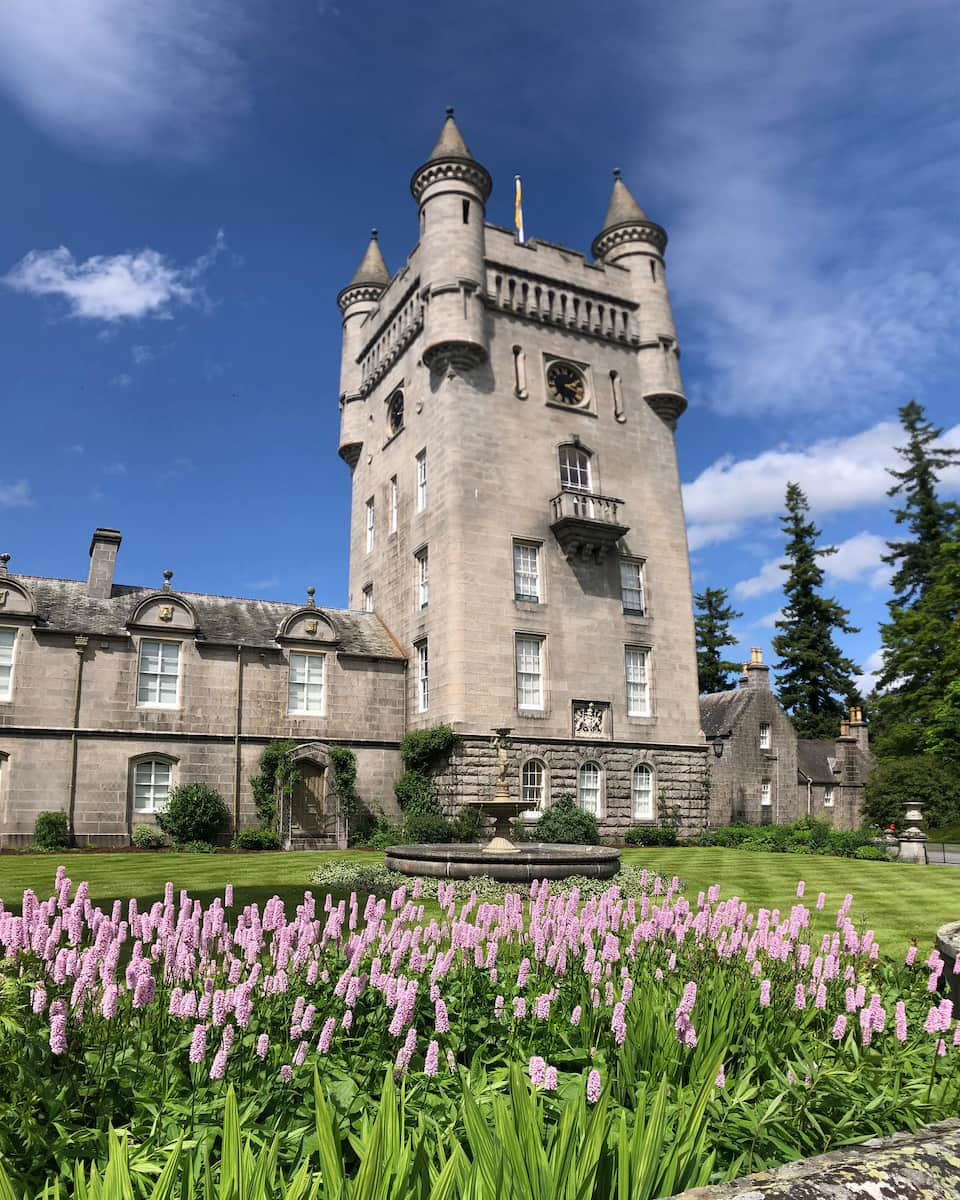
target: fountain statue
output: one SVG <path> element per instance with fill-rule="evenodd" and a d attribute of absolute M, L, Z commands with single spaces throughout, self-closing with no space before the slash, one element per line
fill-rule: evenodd
<path fill-rule="evenodd" d="M 485 843 L 432 843 L 391 847 L 386 852 L 386 867 L 408 875 L 459 878 L 483 875 L 502 881 L 513 882 L 563 878 L 571 875 L 610 878 L 619 871 L 619 851 L 614 847 L 524 842 L 517 846 L 511 839 L 511 822 L 530 807 L 520 799 L 511 799 L 509 792 L 507 747 L 510 727 L 497 727 L 491 742 L 496 753 L 496 774 L 493 798 L 466 802 L 494 820 L 493 837 Z"/>

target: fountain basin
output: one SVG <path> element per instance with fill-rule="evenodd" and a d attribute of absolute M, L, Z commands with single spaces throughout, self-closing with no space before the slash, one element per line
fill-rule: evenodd
<path fill-rule="evenodd" d="M 562 845 L 543 843 L 523 843 L 515 849 L 504 852 L 488 851 L 481 843 L 450 843 L 446 844 L 420 844 L 390 847 L 385 853 L 387 868 L 411 876 L 434 877 L 461 879 L 482 875 L 504 882 L 530 882 L 536 879 L 560 879 L 575 875 L 604 879 L 612 878 L 620 869 L 620 851 L 613 847 L 585 845 Z"/>

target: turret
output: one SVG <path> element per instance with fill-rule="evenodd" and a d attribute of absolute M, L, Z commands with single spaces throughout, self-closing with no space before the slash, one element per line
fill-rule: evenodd
<path fill-rule="evenodd" d="M 448 107 L 446 121 L 429 159 L 412 174 L 411 191 L 419 207 L 420 235 L 419 262 L 421 295 L 424 305 L 423 361 L 430 367 L 456 366 L 464 370 L 482 363 L 488 356 L 484 300 L 485 276 L 484 253 L 485 204 L 492 188 L 490 174 L 473 159 L 453 118 L 453 109 Z"/>
<path fill-rule="evenodd" d="M 361 370 L 357 362 L 365 336 L 363 328 L 366 316 L 375 308 L 389 283 L 390 277 L 377 240 L 377 230 L 373 229 L 368 247 L 351 281 L 338 295 L 337 302 L 343 315 L 340 384 L 341 431 L 339 454 L 352 468 L 358 460 L 363 445 L 363 414 L 360 394 Z"/>
<path fill-rule="evenodd" d="M 647 217 L 622 180 L 620 170 L 615 169 L 613 188 L 603 228 L 592 243 L 592 252 L 597 260 L 630 270 L 632 291 L 639 305 L 638 322 L 640 345 L 638 351 L 644 399 L 672 429 L 687 406 L 679 373 L 679 348 L 665 279 L 664 260 L 667 238 L 665 230 Z"/>

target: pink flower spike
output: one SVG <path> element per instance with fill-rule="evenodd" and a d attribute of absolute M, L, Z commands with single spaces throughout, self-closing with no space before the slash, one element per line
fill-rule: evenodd
<path fill-rule="evenodd" d="M 715 1079 L 715 1085 L 717 1088 L 722 1090 L 725 1086 L 725 1073 L 723 1064 L 722 1063 Z"/>
<path fill-rule="evenodd" d="M 199 1064 L 204 1060 L 206 1052 L 206 1027 L 200 1023 L 195 1026 L 189 1053 L 189 1061 L 193 1064 Z"/>
<path fill-rule="evenodd" d="M 259 1035 L 256 1045 L 256 1054 L 261 1060 L 265 1059 L 269 1048 L 269 1037 L 266 1033 Z"/>
<path fill-rule="evenodd" d="M 909 948 L 905 957 L 905 965 L 909 967 L 913 967 L 917 956 L 917 946 L 912 944 Z"/>
<path fill-rule="evenodd" d="M 66 1032 L 67 1020 L 65 1015 L 58 1014 L 51 1017 L 49 1040 L 51 1052 L 55 1055 L 63 1055 L 67 1049 L 67 1036 Z"/>
<path fill-rule="evenodd" d="M 528 1067 L 531 1082 L 534 1088 L 540 1089 L 544 1086 L 546 1071 L 546 1064 L 544 1059 L 539 1056 L 531 1056 Z"/>
<path fill-rule="evenodd" d="M 544 1082 L 544 1091 L 555 1092 L 558 1086 L 558 1073 L 556 1067 L 552 1066 L 548 1066 L 546 1070 Z"/>
<path fill-rule="evenodd" d="M 817 911 L 823 911 L 825 905 L 826 899 L 826 895 L 824 892 L 820 892 L 817 897 L 816 906 L 815 906 Z"/>
<path fill-rule="evenodd" d="M 805 889 L 805 881 L 800 880 L 797 884 L 796 893 L 797 898 L 803 898 Z"/>
<path fill-rule="evenodd" d="M 435 1040 L 431 1040 L 426 1053 L 424 1071 L 427 1076 L 432 1077 L 438 1075 L 439 1053 L 439 1048 L 438 1044 Z M 419 883 L 419 879 L 415 882 Z"/>
<path fill-rule="evenodd" d="M 598 1070 L 590 1070 L 586 1085 L 586 1095 L 587 1101 L 591 1104 L 595 1104 L 599 1101 L 602 1091 L 602 1084 L 600 1075 Z"/>
<path fill-rule="evenodd" d="M 291 1066 L 285 1064 L 285 1065 L 280 1068 L 279 1076 L 282 1083 L 289 1083 L 292 1081 L 293 1073 Z"/>
<path fill-rule="evenodd" d="M 761 1006 L 766 1007 L 770 1006 L 770 998 L 771 986 L 770 981 L 765 979 L 761 982 L 759 1002 Z"/>
<path fill-rule="evenodd" d="M 831 1035 L 834 1041 L 839 1041 L 843 1039 L 846 1033 L 847 1020 L 845 1014 L 841 1014 L 837 1016 Z"/>
<path fill-rule="evenodd" d="M 938 1040 L 936 1048 L 936 1053 L 938 1057 L 945 1057 L 947 1052 L 945 1042 L 942 1038 Z"/>

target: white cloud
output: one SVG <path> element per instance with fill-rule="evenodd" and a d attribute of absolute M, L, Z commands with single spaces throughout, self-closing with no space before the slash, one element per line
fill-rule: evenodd
<path fill-rule="evenodd" d="M 128 387 L 132 384 L 133 380 L 132 376 L 128 373 L 121 373 L 111 378 L 111 385 L 117 387 L 124 388 Z"/>
<path fill-rule="evenodd" d="M 104 474 L 112 476 L 123 476 L 127 474 L 127 466 L 122 462 L 117 461 L 106 465 L 103 469 Z"/>
<path fill-rule="evenodd" d="M 144 365 L 152 361 L 154 357 L 153 351 L 149 346 L 136 344 L 131 349 L 131 356 L 135 365 Z"/>
<path fill-rule="evenodd" d="M 657 119 L 646 126 L 648 151 L 634 174 L 646 183 L 637 198 L 664 196 L 670 221 L 673 296 L 686 308 L 681 336 L 698 361 L 704 382 L 692 388 L 693 398 L 728 413 L 870 412 L 880 397 L 904 399 L 920 374 L 956 353 L 954 334 L 960 309 L 960 227 L 956 226 L 957 172 L 952 147 L 960 130 L 955 61 L 943 38 L 956 21 L 953 0 L 921 0 L 878 7 L 872 0 L 789 0 L 769 5 L 750 0 L 678 0 L 659 18 L 645 7 L 643 72 L 657 93 Z"/>
<path fill-rule="evenodd" d="M 0 507 L 33 507 L 34 501 L 29 482 L 25 480 L 20 480 L 14 483 L 8 484 L 0 482 Z"/>
<path fill-rule="evenodd" d="M 767 561 L 756 575 L 735 584 L 733 590 L 735 595 L 741 598 L 750 598 L 776 590 L 781 587 L 787 575 L 781 565 L 783 560 L 779 558 Z"/>
<path fill-rule="evenodd" d="M 754 627 L 766 629 L 773 629 L 781 618 L 783 614 L 783 609 L 778 609 L 770 613 L 764 615 L 753 622 Z"/>
<path fill-rule="evenodd" d="M 877 676 L 883 665 L 883 651 L 879 649 L 872 652 L 863 664 L 863 673 L 855 677 L 855 683 L 860 693 L 865 696 L 872 692 L 875 686 Z"/>
<path fill-rule="evenodd" d="M 698 546 L 730 540 L 739 535 L 748 524 L 783 513 L 786 482 L 797 482 L 808 497 L 815 521 L 831 513 L 888 503 L 886 493 L 892 482 L 887 468 L 901 463 L 894 447 L 905 439 L 901 425 L 887 420 L 850 437 L 825 439 L 803 448 L 779 448 L 763 452 L 753 458 L 737 460 L 729 456 L 717 460 L 683 488 L 685 512 L 690 525 L 692 550 L 694 530 Z M 960 468 L 951 468 L 941 478 L 942 491 L 949 494 L 960 491 Z M 945 431 L 942 444 L 960 447 L 960 423 Z"/>
<path fill-rule="evenodd" d="M 836 544 L 837 554 L 823 558 L 822 565 L 828 577 L 848 582 L 865 578 L 871 588 L 878 589 L 887 586 L 891 572 L 890 566 L 881 561 L 882 555 L 889 552 L 885 538 L 866 532 L 862 532 Z"/>
<path fill-rule="evenodd" d="M 31 250 L 4 278 L 3 282 L 15 290 L 36 296 L 57 296 L 66 301 L 71 317 L 109 322 L 142 319 L 146 317 L 167 318 L 174 304 L 205 305 L 207 298 L 200 281 L 225 246 L 224 234 L 220 229 L 212 247 L 192 263 L 180 267 L 158 252 L 150 248 L 111 256 L 94 256 L 78 264 L 66 246 L 47 251 Z"/>
<path fill-rule="evenodd" d="M 248 0 L 63 0 L 5 0 L 0 7 L 0 86 L 30 117 L 51 134 L 70 143 L 101 148 L 114 153 L 183 157 L 199 157 L 225 133 L 233 119 L 248 107 L 247 77 L 238 50 L 255 28 Z"/>

